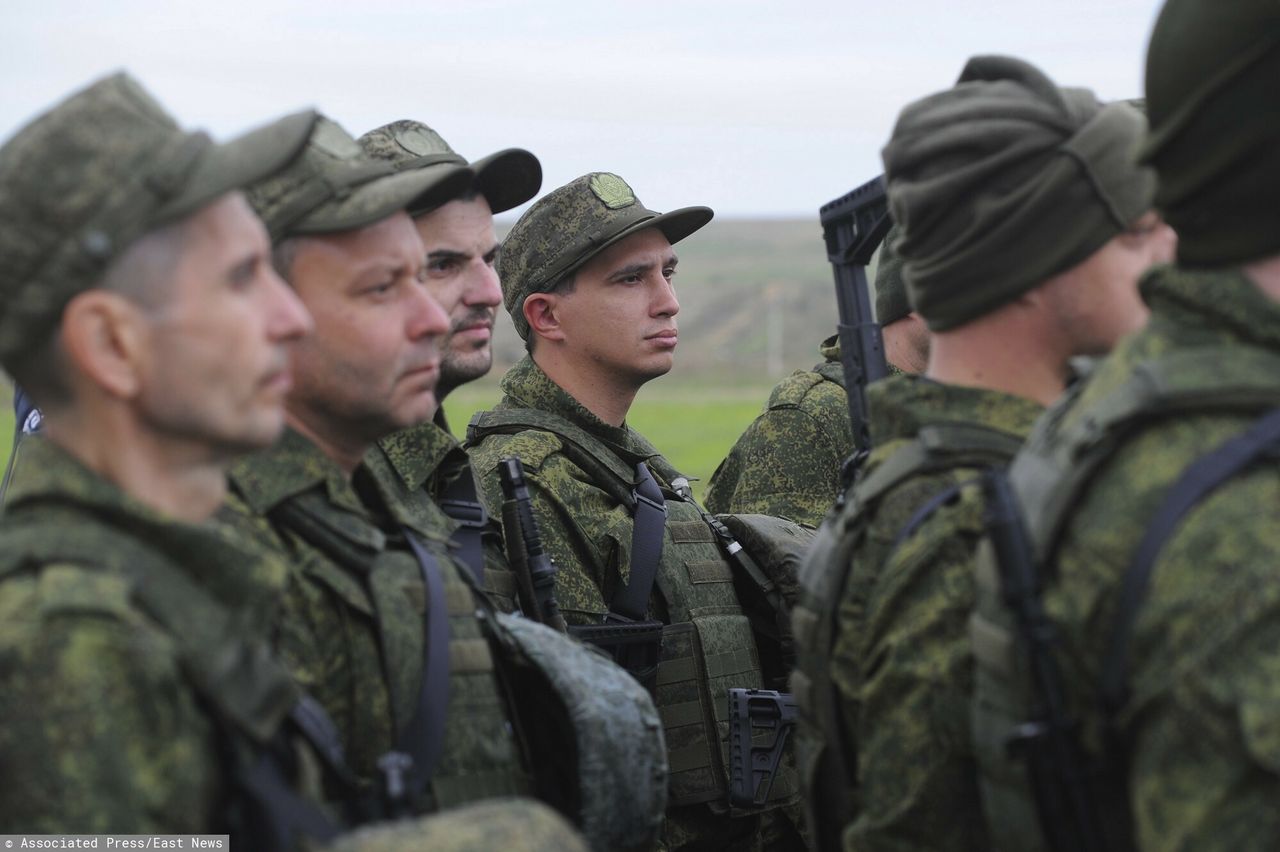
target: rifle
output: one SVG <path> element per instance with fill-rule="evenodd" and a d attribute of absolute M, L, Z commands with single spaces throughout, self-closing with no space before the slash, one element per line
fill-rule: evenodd
<path fill-rule="evenodd" d="M 888 370 L 880 326 L 873 319 L 866 267 L 891 226 L 883 175 L 820 207 L 820 215 L 828 259 L 833 268 L 838 310 L 838 333 L 855 450 L 845 464 L 844 477 L 847 486 L 870 452 L 869 423 L 867 414 L 866 385 L 886 376 Z"/>
<path fill-rule="evenodd" d="M 568 632 L 554 595 L 556 568 L 544 551 L 540 533 L 532 511 L 532 502 L 524 477 L 522 465 L 518 458 L 509 457 L 500 460 L 499 471 L 504 499 L 502 509 L 504 535 L 511 565 L 517 577 L 522 608 L 534 619 L 562 633 Z"/>
<path fill-rule="evenodd" d="M 985 523 L 999 574 L 1004 600 L 1016 617 L 1019 636 L 1031 673 L 1031 718 L 1017 726 L 1008 743 L 1009 752 L 1026 760 L 1029 784 L 1035 800 L 1046 845 L 1056 852 L 1104 852 L 1110 847 L 1092 788 L 1100 778 L 1080 746 L 1076 722 L 1069 715 L 1061 673 L 1053 650 L 1057 635 L 1040 599 L 1041 589 L 1035 558 L 1018 506 L 1003 471 L 992 469 L 984 477 Z"/>

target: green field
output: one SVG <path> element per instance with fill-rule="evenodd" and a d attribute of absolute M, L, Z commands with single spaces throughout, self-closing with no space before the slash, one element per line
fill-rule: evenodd
<path fill-rule="evenodd" d="M 704 386 L 693 383 L 682 383 L 666 387 L 660 379 L 642 391 L 632 408 L 627 422 L 652 442 L 674 466 L 693 480 L 701 480 L 701 484 L 695 486 L 695 494 L 700 500 L 705 494 L 706 481 L 737 438 L 761 410 L 769 392 L 769 387 L 746 387 Z M 460 435 L 473 413 L 491 407 L 501 397 L 495 383 L 486 382 L 483 386 L 471 385 L 458 389 L 446 399 L 445 408 L 451 427 Z"/>

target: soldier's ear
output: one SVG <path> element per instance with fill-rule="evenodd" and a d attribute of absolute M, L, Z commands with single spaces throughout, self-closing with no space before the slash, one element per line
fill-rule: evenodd
<path fill-rule="evenodd" d="M 60 331 L 64 350 L 72 367 L 111 396 L 127 399 L 138 395 L 142 385 L 148 335 L 144 316 L 138 307 L 119 294 L 100 289 L 91 289 L 75 296 L 64 310 Z"/>
<path fill-rule="evenodd" d="M 559 314 L 560 301 L 556 293 L 533 293 L 526 297 L 523 306 L 523 312 L 531 333 L 548 340 L 563 341 L 565 337 Z"/>

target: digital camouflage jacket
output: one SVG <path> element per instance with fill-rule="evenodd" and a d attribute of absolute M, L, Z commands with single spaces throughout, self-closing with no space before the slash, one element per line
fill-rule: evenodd
<path fill-rule="evenodd" d="M 246 756 L 278 732 L 300 693 L 266 651 L 265 632 L 287 573 L 282 563 L 247 550 L 218 529 L 179 522 L 142 505 L 40 436 L 26 440 L 22 468 L 12 485 L 0 535 L 0 759 L 9 779 L 0 787 L 0 831 L 7 833 L 117 833 L 198 834 L 238 830 L 229 817 L 230 781 L 220 742 L 225 735 L 234 755 Z M 301 791 L 319 800 L 317 763 L 299 777 Z M 241 719 L 244 724 L 219 723 L 215 717 Z"/>
<path fill-rule="evenodd" d="M 478 620 L 476 600 L 463 572 L 447 555 L 446 532 L 437 519 L 413 511 L 419 492 L 387 492 L 363 465 L 351 479 L 313 444 L 289 429 L 275 447 L 239 462 L 231 472 L 232 499 L 221 517 L 243 537 L 286 559 L 290 568 L 282 607 L 273 624 L 278 650 L 294 676 L 327 710 L 338 728 L 352 768 L 367 782 L 377 777 L 376 761 L 394 747 L 417 707 L 424 661 L 426 597 L 420 567 L 408 548 L 403 529 L 408 528 L 435 554 L 444 579 L 450 634 L 450 691 L 446 715 L 445 747 L 422 810 L 434 810 L 467 801 L 530 790 L 530 782 L 519 755 L 488 642 Z"/>
<path fill-rule="evenodd" d="M 982 495 L 969 485 L 986 466 L 1007 462 L 1043 408 L 1032 401 L 995 391 L 944 384 L 900 374 L 867 389 L 873 452 L 839 515 L 824 528 L 835 540 L 824 563 L 815 550 L 802 575 L 807 594 L 796 623 L 800 655 L 798 684 L 830 682 L 827 697 L 796 687 L 807 737 L 819 737 L 856 791 L 856 806 L 840 817 L 818 812 L 819 823 L 852 819 L 852 824 L 826 826 L 823 836 L 841 837 L 848 850 L 921 849 L 974 850 L 986 847 L 968 734 L 967 708 L 973 675 L 965 628 L 973 603 L 971 558 L 982 529 Z M 841 737 L 809 727 L 817 701 L 831 700 Z M 810 777 L 810 792 L 823 781 Z"/>
<path fill-rule="evenodd" d="M 1224 850 L 1273 848 L 1280 842 L 1280 662 L 1280 583 L 1276 557 L 1280 550 L 1280 470 L 1273 455 L 1259 460 L 1191 508 L 1162 547 L 1128 642 L 1127 699 L 1115 719 L 1121 744 L 1104 739 L 1099 697 L 1102 667 L 1108 658 L 1123 576 L 1158 504 L 1186 466 L 1243 431 L 1280 401 L 1280 307 L 1239 272 L 1198 272 L 1163 266 L 1148 274 L 1140 287 L 1153 313 L 1146 330 L 1125 341 L 1097 369 L 1071 406 L 1045 419 L 1011 470 L 1011 478 L 1050 581 L 1043 601 L 1060 637 L 1059 654 L 1070 710 L 1081 722 L 1081 737 L 1087 751 L 1128 769 L 1122 777 L 1133 816 L 1137 846 L 1145 850 Z M 1252 385 L 1254 398 L 1163 415 L 1152 406 L 1117 431 L 1104 428 L 1107 409 L 1180 384 L 1197 385 L 1206 399 Z M 1075 452 L 1106 454 L 1078 493 L 1064 494 L 1070 475 L 1048 480 L 1044 459 Z M 1180 365 L 1156 383 L 1153 364 Z"/>
<path fill-rule="evenodd" d="M 709 480 L 705 506 L 714 513 L 753 513 L 784 517 L 816 528 L 840 492 L 842 464 L 854 449 L 838 341 L 834 336 L 823 341 L 820 351 L 825 360 L 811 370 L 794 372 L 774 388 L 764 410 L 742 434 Z"/>

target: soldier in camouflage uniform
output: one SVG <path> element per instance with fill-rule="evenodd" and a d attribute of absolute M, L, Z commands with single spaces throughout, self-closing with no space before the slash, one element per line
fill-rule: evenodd
<path fill-rule="evenodd" d="M 427 286 L 449 315 L 450 329 L 441 345 L 442 356 L 435 396 L 439 404 L 452 389 L 486 375 L 492 363 L 491 336 L 496 309 L 503 301 L 494 265 L 498 248 L 492 216 L 526 202 L 535 195 L 541 183 L 541 165 L 532 154 L 521 149 L 505 149 L 470 164 L 452 150 L 437 132 L 417 121 L 401 120 L 370 131 L 358 140 L 368 155 L 389 162 L 398 170 L 424 170 L 456 182 L 455 197 L 430 199 L 428 204 L 408 210 L 427 251 Z M 366 461 L 376 478 L 388 472 L 386 487 L 427 491 L 455 545 L 460 558 L 483 568 L 485 586 L 504 604 L 515 600 L 515 586 L 502 548 L 501 529 L 487 517 L 465 452 L 450 432 L 441 404 L 434 418 L 380 440 Z"/>
<path fill-rule="evenodd" d="M 838 337 L 824 339 L 820 349 L 824 361 L 808 371 L 796 371 L 773 389 L 764 410 L 740 437 L 710 479 L 705 503 L 710 512 L 754 513 L 783 517 L 816 527 L 841 490 L 841 469 L 854 449 Z M 928 353 L 928 333 L 918 315 L 910 310 L 899 258 L 893 250 L 897 229 L 891 230 L 881 251 L 875 284 L 877 321 L 881 324 L 891 373 L 922 373 Z"/>
<path fill-rule="evenodd" d="M 498 466 L 502 458 L 515 455 L 522 463 L 548 553 L 559 567 L 555 591 L 565 618 L 579 635 L 606 623 L 658 624 L 661 660 L 648 672 L 664 721 L 671 773 L 671 794 L 663 840 L 668 849 L 752 848 L 770 842 L 784 847 L 801 843 L 775 809 L 795 796 L 787 773 L 779 774 L 765 812 L 730 810 L 726 793 L 727 687 L 760 687 L 763 674 L 752 631 L 736 596 L 733 576 L 715 535 L 689 494 L 687 482 L 648 441 L 625 424 L 626 413 L 641 386 L 671 369 L 677 337 L 675 316 L 679 308 L 672 285 L 677 259 L 671 246 L 709 222 L 713 211 L 699 206 L 659 214 L 645 208 L 622 178 L 605 172 L 582 176 L 539 200 L 513 227 L 498 256 L 506 307 L 531 352 L 502 379 L 504 396 L 495 411 L 478 413 L 468 428 L 468 447 L 491 509 L 501 503 Z M 618 600 L 629 598 L 626 614 Z"/>
<path fill-rule="evenodd" d="M 1167 524 L 1154 520 L 1164 501 L 1221 466 L 1220 455 L 1193 475 L 1191 466 L 1255 426 L 1280 403 L 1280 227 L 1274 202 L 1280 189 L 1280 123 L 1280 10 L 1275 3 L 1250 0 L 1223 7 L 1198 0 L 1170 0 L 1160 12 L 1147 54 L 1146 90 L 1150 130 L 1140 153 L 1160 177 L 1156 205 L 1179 233 L 1177 265 L 1152 270 L 1140 286 L 1152 316 L 1145 331 L 1125 341 L 1072 398 L 1039 425 L 1010 472 L 1045 580 L 1044 605 L 1055 626 L 1068 711 L 1077 718 L 1086 755 L 1101 772 L 1088 779 L 1109 828 L 1131 821 L 1132 836 L 1113 838 L 1112 849 L 1185 850 L 1270 849 L 1280 844 L 1280 738 L 1277 666 L 1280 590 L 1276 572 L 1280 535 L 1274 512 L 1280 497 L 1274 439 L 1269 454 L 1240 457 L 1244 467 Z M 993 782 L 993 839 L 1000 849 L 1036 849 L 1025 832 L 1037 830 L 1025 772 L 1000 772 L 1008 726 L 990 732 L 980 754 Z M 980 700 L 994 702 L 1000 682 L 1023 671 L 997 643 L 978 642 Z M 980 611 L 985 628 L 1007 623 L 990 564 L 982 564 Z M 1145 587 L 1135 584 L 1140 546 L 1155 559 Z M 975 725 L 998 707 L 975 706 Z"/>
<path fill-rule="evenodd" d="M 264 627 L 285 579 L 283 564 L 243 547 L 204 522 L 223 499 L 226 466 L 235 455 L 274 440 L 283 424 L 287 347 L 311 327 L 304 308 L 271 270 L 267 235 L 237 189 L 285 165 L 306 142 L 315 114 L 301 113 L 222 146 L 200 133 L 184 133 L 134 80 L 120 73 L 93 84 L 34 121 L 0 149 L 0 362 L 28 388 L 47 415 L 47 438 L 32 438 L 0 531 L 0 609 L 4 616 L 0 647 L 0 757 L 10 778 L 0 790 L 0 831 L 7 833 L 228 833 L 243 848 L 284 849 L 329 837 L 339 826 L 321 802 L 321 759 L 295 721 L 306 699 L 268 650 Z M 509 802 L 451 820 L 402 824 L 391 834 L 372 829 L 334 839 L 334 849 L 487 849 L 491 839 L 533 838 L 555 847 L 579 842 L 563 822 L 542 806 Z M 480 818 L 493 830 L 483 838 L 470 823 Z"/>
<path fill-rule="evenodd" d="M 984 508 L 972 480 L 984 467 L 1007 463 L 1043 407 L 1062 393 L 1073 355 L 1100 353 L 1145 319 L 1135 284 L 1143 269 L 1172 253 L 1172 234 L 1149 209 L 1155 180 L 1126 159 L 1144 127 L 1142 115 L 1123 103 L 1103 107 L 1086 89 L 1060 89 L 1030 64 L 1004 57 L 976 57 L 967 64 L 956 86 L 905 108 L 883 153 L 890 209 L 903 230 L 898 245 L 912 302 L 934 336 L 926 376 L 892 376 L 867 389 L 873 452 L 839 511 L 825 527 L 802 570 L 802 605 L 794 617 L 800 663 L 793 682 L 803 721 L 802 777 L 809 795 L 821 849 L 986 849 L 965 713 L 972 677 L 965 627 L 972 604 L 971 562 Z M 1032 199 L 1045 213 L 1016 214 Z"/>

